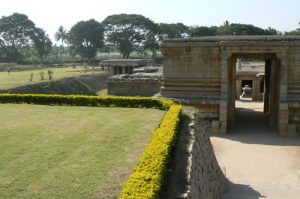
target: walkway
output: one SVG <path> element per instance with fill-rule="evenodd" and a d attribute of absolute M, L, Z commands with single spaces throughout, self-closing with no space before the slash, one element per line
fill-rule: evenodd
<path fill-rule="evenodd" d="M 225 199 L 256 199 L 260 198 L 285 199 L 300 199 L 300 137 L 288 138 L 278 136 L 275 130 L 269 128 L 266 115 L 262 113 L 262 103 L 254 102 L 236 101 L 237 110 L 236 125 L 229 135 L 212 134 L 211 139 L 220 166 L 227 177 L 232 183 L 230 186 L 231 190 L 222 197 Z"/>

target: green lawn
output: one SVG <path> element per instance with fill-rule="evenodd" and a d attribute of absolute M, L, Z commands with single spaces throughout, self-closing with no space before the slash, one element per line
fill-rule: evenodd
<path fill-rule="evenodd" d="M 153 130 L 157 127 L 165 112 L 156 109 L 110 108 L 29 105 L 24 104 L 0 104 L 0 119 L 1 123 L 0 134 L 0 198 L 116 198 L 120 191 L 120 183 L 124 182 L 129 176 L 144 148 L 150 141 Z"/>
<path fill-rule="evenodd" d="M 36 83 L 43 81 L 41 80 L 40 72 L 44 72 L 44 76 L 45 80 L 42 80 L 47 82 L 48 78 L 48 72 L 47 74 L 48 68 L 43 68 L 45 69 L 40 69 L 21 71 L 12 71 L 9 76 L 8 72 L 0 72 L 0 89 L 4 89 L 11 88 L 23 85 Z M 65 77 L 69 77 L 82 75 L 87 74 L 92 74 L 92 72 L 89 72 L 83 73 L 83 67 L 78 67 L 74 68 L 70 67 L 65 67 L 63 68 L 52 68 L 50 69 L 54 72 L 53 75 L 54 80 L 60 79 Z M 30 74 L 33 73 L 33 81 L 30 81 Z"/>

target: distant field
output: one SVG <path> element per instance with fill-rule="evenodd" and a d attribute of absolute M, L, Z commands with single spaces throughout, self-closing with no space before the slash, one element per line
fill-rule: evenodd
<path fill-rule="evenodd" d="M 127 179 L 143 150 L 145 146 L 151 139 L 151 133 L 158 125 L 165 112 L 154 109 L 112 108 L 54 106 L 29 105 L 25 104 L 0 104 L 0 119 L 1 123 L 0 134 L 0 198 L 116 198 L 120 191 L 120 184 Z"/>
<path fill-rule="evenodd" d="M 15 71 L 17 72 L 12 71 L 9 76 L 8 72 L 0 72 L 0 89 L 4 89 L 11 88 L 28 84 L 39 83 L 37 82 L 42 82 L 40 74 L 40 72 L 44 72 L 44 76 L 45 80 L 42 81 L 48 81 L 48 68 L 44 68 L 46 69 L 40 69 L 21 71 Z M 70 67 L 58 68 L 50 68 L 53 72 L 53 79 L 55 80 L 67 77 L 77 76 L 87 74 L 92 74 L 92 72 L 83 73 L 84 70 L 83 67 L 78 67 L 78 66 L 75 68 Z M 30 74 L 33 73 L 33 80 L 31 83 L 30 78 Z"/>

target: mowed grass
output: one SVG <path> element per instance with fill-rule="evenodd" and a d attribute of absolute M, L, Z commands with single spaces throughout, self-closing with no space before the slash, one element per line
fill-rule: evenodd
<path fill-rule="evenodd" d="M 61 106 L 50 106 L 19 104 L 0 104 L 0 198 L 116 198 L 121 190 L 120 184 L 125 182 L 128 178 L 144 149 L 151 139 L 153 130 L 158 126 L 165 112 L 154 109 L 114 108 L 81 107 Z"/>
<path fill-rule="evenodd" d="M 21 71 L 12 71 L 9 76 L 8 72 L 0 72 L 0 89 L 6 89 L 24 85 L 37 83 L 39 82 L 48 81 L 48 69 L 50 68 L 42 68 L 44 69 L 40 69 Z M 75 68 L 70 67 L 56 68 L 51 68 L 49 69 L 53 71 L 53 79 L 55 80 L 67 77 L 77 76 L 87 74 L 92 74 L 92 72 L 88 72 L 84 73 L 84 68 L 82 67 L 78 67 L 78 66 Z M 41 80 L 40 72 L 44 72 L 44 80 Z M 30 74 L 33 73 L 33 81 L 30 81 Z"/>

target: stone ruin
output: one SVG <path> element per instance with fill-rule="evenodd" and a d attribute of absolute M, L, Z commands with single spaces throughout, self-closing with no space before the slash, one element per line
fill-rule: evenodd
<path fill-rule="evenodd" d="M 241 59 L 237 59 L 236 74 L 236 99 L 245 98 L 251 98 L 253 102 L 254 101 L 258 101 L 263 100 L 263 96 L 265 80 L 265 66 L 256 65 L 251 65 L 244 63 L 242 63 Z M 245 92 L 243 91 L 248 90 Z"/>
<path fill-rule="evenodd" d="M 300 132 L 300 36 L 216 36 L 214 37 L 206 37 L 179 39 L 169 39 L 164 41 L 161 46 L 163 58 L 163 84 L 161 90 L 161 95 L 165 97 L 173 99 L 180 102 L 191 104 L 197 107 L 205 114 L 214 116 L 211 122 L 211 127 L 214 131 L 227 133 L 230 128 L 235 124 L 236 74 L 236 63 L 238 58 L 246 58 L 264 60 L 265 65 L 263 101 L 264 105 L 264 113 L 268 114 L 269 118 L 269 126 L 277 128 L 280 135 L 294 135 Z"/>
<path fill-rule="evenodd" d="M 132 96 L 152 96 L 159 93 L 162 81 L 162 76 L 161 67 L 154 66 L 154 59 L 121 59 L 119 60 L 103 60 L 100 65 L 107 67 L 107 70 L 111 72 L 115 76 L 111 76 L 107 81 L 107 91 L 109 95 Z"/>
<path fill-rule="evenodd" d="M 132 96 L 152 96 L 158 93 L 159 93 L 161 85 L 162 79 L 162 74 L 160 73 L 136 73 L 134 74 L 129 74 L 117 75 L 110 77 L 107 81 L 108 94 L 111 95 Z"/>
<path fill-rule="evenodd" d="M 102 68 L 108 71 L 114 75 L 127 74 L 132 74 L 134 69 L 141 67 L 154 65 L 154 60 L 152 59 L 113 59 L 109 60 L 105 60 L 101 61 L 100 66 L 104 67 Z"/>

